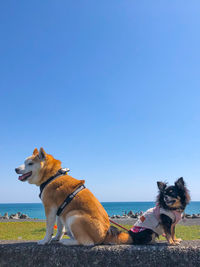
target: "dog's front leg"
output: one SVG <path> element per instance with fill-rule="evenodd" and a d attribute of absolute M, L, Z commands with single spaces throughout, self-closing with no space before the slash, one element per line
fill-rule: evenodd
<path fill-rule="evenodd" d="M 61 240 L 63 236 L 65 231 L 64 232 L 65 228 L 62 222 L 60 217 L 58 215 L 57 220 L 57 231 L 56 236 L 52 238 L 52 241 L 59 241 Z"/>
<path fill-rule="evenodd" d="M 45 206 L 46 222 L 46 234 L 43 240 L 38 241 L 38 244 L 41 245 L 42 245 L 50 243 L 50 242 L 52 238 L 54 226 L 56 219 L 56 215 L 57 209 L 55 208 L 46 208 Z"/>
<path fill-rule="evenodd" d="M 171 228 L 172 236 L 173 241 L 177 244 L 181 244 L 179 243 L 183 240 L 180 238 L 176 238 L 175 233 L 175 225 L 173 224 Z"/>
<path fill-rule="evenodd" d="M 176 244 L 173 239 L 172 236 L 171 228 L 172 224 L 172 219 L 164 214 L 161 214 L 160 217 L 163 227 L 165 235 L 165 236 L 167 240 L 170 245 L 176 245 Z"/>
<path fill-rule="evenodd" d="M 167 240 L 170 245 L 175 245 L 176 244 L 173 239 L 172 236 L 171 230 L 169 226 L 165 225 L 162 227 L 164 228 L 165 236 Z"/>

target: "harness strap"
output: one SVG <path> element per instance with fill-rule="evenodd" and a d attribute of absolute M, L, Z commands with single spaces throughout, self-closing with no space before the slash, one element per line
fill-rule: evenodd
<path fill-rule="evenodd" d="M 69 173 L 69 169 L 65 168 L 66 169 L 60 168 L 62 169 L 59 169 L 57 173 L 53 176 L 51 177 L 46 181 L 40 185 L 40 192 L 39 197 L 41 198 L 42 193 L 45 187 L 53 180 L 59 176 L 65 175 L 68 171 Z"/>
<path fill-rule="evenodd" d="M 130 231 L 128 229 L 117 223 L 110 219 L 109 220 L 110 222 L 125 230 L 128 231 Z"/>
<path fill-rule="evenodd" d="M 80 186 L 73 192 L 69 195 L 67 197 L 64 201 L 62 205 L 58 208 L 57 213 L 56 215 L 59 216 L 60 216 L 60 215 L 63 211 L 65 207 L 69 204 L 78 193 L 84 189 L 85 189 L 85 185 L 82 185 Z"/>

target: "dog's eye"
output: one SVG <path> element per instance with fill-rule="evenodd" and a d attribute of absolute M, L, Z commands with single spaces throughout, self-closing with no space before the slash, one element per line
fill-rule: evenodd
<path fill-rule="evenodd" d="M 32 163 L 31 161 L 28 165 L 30 166 L 34 164 Z"/>

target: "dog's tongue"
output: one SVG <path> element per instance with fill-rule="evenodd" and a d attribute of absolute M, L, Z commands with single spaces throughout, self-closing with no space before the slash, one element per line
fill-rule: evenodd
<path fill-rule="evenodd" d="M 22 180 L 26 179 L 26 177 L 27 177 L 32 173 L 30 172 L 27 173 L 20 176 L 19 177 L 18 179 L 21 181 L 24 181 Z"/>

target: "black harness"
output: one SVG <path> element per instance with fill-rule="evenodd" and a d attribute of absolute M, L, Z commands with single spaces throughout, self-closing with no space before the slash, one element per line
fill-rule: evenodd
<path fill-rule="evenodd" d="M 69 195 L 67 197 L 62 204 L 58 209 L 56 215 L 59 216 L 67 205 L 68 205 L 79 192 L 85 188 L 85 187 L 86 186 L 82 185 L 80 186 Z M 40 192 L 39 197 L 41 198 L 42 193 L 45 187 L 52 181 L 57 178 L 61 176 L 66 175 L 66 173 L 70 170 L 68 169 L 60 169 L 55 175 L 51 177 L 46 181 L 40 185 Z"/>
<path fill-rule="evenodd" d="M 64 201 L 62 205 L 58 208 L 56 215 L 59 216 L 67 205 L 68 205 L 79 192 L 85 188 L 85 187 L 86 186 L 82 185 L 80 186 L 73 192 L 69 195 L 67 197 Z"/>

